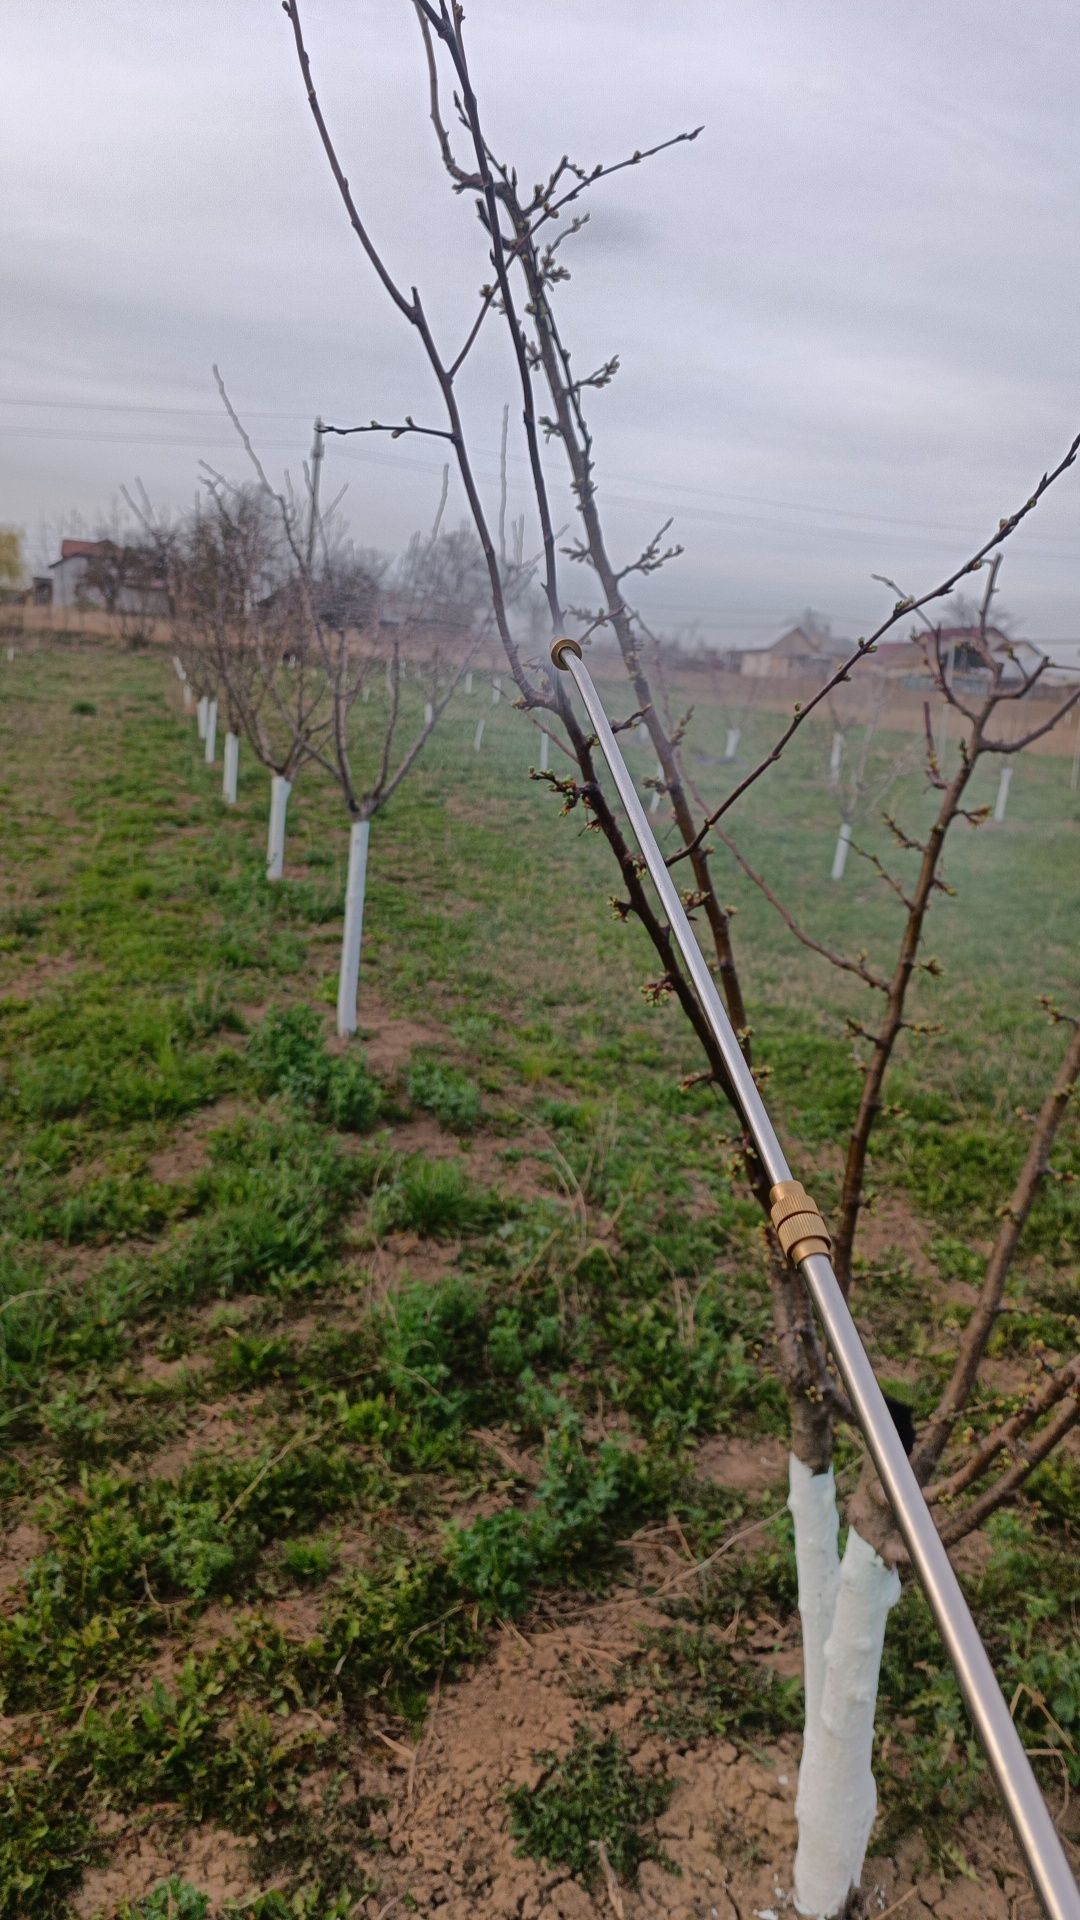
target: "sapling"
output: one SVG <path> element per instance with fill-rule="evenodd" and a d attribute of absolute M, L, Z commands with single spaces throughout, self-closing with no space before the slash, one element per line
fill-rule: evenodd
<path fill-rule="evenodd" d="M 472 534 L 440 532 L 448 491 L 448 470 L 444 469 L 441 496 L 430 535 L 414 537 L 384 589 L 341 534 L 331 514 L 321 513 L 311 479 L 306 532 L 290 490 L 274 490 L 217 374 L 222 399 L 252 461 L 263 500 L 274 508 L 287 570 L 275 600 L 287 617 L 288 647 L 278 654 L 293 671 L 298 689 L 287 708 L 272 674 L 267 684 L 278 717 L 289 716 L 286 763 L 273 763 L 267 873 L 272 881 L 282 874 L 286 814 L 294 766 L 311 759 L 331 774 L 340 789 L 350 820 L 349 855 L 337 1001 L 337 1030 L 343 1037 L 355 1032 L 371 823 L 410 772 L 487 632 L 492 617 L 485 596 L 477 591 L 483 565 Z M 431 647 L 426 661 L 414 660 L 411 668 L 426 690 L 421 727 L 402 745 L 402 688 L 410 663 L 401 639 L 417 649 L 422 636 Z M 350 739 L 351 722 L 362 692 L 382 663 L 388 700 L 380 722 L 368 719 L 361 742 Z M 393 600 L 400 622 L 386 648 L 379 612 L 381 590 Z M 356 771 L 357 752 L 365 753 L 367 771 L 363 779 Z M 320 424 L 320 434 L 339 434 L 350 430 Z M 220 485 L 213 496 L 221 506 Z"/>
<path fill-rule="evenodd" d="M 886 675 L 870 666 L 860 677 L 856 687 L 841 690 L 848 696 L 842 702 L 838 696 L 829 703 L 835 727 L 831 763 L 836 762 L 836 781 L 829 780 L 830 788 L 838 793 L 842 815 L 829 876 L 835 884 L 844 878 L 855 823 L 879 808 L 893 784 L 914 763 L 918 749 L 913 747 L 874 766 L 871 757 L 887 706 L 891 686 Z M 846 774 L 841 773 L 845 745 L 850 730 L 861 723 L 862 729 L 857 757 L 849 760 Z M 835 752 L 838 741 L 842 752 Z"/>
<path fill-rule="evenodd" d="M 584 636 L 601 625 L 622 658 L 634 713 L 644 715 L 659 767 L 651 811 L 664 788 L 677 837 L 667 857 L 694 910 L 732 1024 L 749 1061 L 752 1029 L 712 850 L 721 845 L 771 901 L 797 939 L 883 997 L 885 1012 L 871 1039 L 834 1228 L 834 1262 L 841 1287 L 850 1288 L 870 1140 L 883 1108 L 883 1090 L 898 1037 L 911 1023 L 906 1001 L 919 958 L 927 910 L 936 889 L 943 843 L 955 822 L 979 817 L 961 804 L 970 773 L 966 759 L 948 782 L 929 753 L 931 783 L 940 794 L 940 813 L 924 842 L 898 832 L 919 855 L 919 873 L 905 900 L 905 929 L 891 975 L 862 955 L 837 954 L 800 926 L 720 824 L 733 806 L 774 764 L 828 693 L 862 671 L 875 643 L 922 605 L 945 598 L 1013 533 L 1080 453 L 1080 435 L 979 547 L 935 587 L 915 598 L 897 593 L 891 609 L 784 724 L 767 752 L 714 805 L 702 805 L 681 761 L 681 732 L 666 725 L 644 664 L 646 630 L 631 600 L 630 576 L 654 572 L 679 550 L 663 546 L 666 525 L 625 565 L 611 558 L 600 512 L 593 437 L 587 407 L 619 371 L 616 356 L 584 376 L 564 340 L 555 304 L 564 269 L 558 247 L 581 226 L 576 204 L 618 169 L 559 161 L 534 187 L 493 149 L 468 59 L 462 10 L 416 0 L 433 129 L 453 193 L 472 195 L 478 212 L 483 285 L 472 330 L 443 348 L 419 291 L 398 286 L 374 241 L 328 130 L 303 37 L 300 0 L 285 0 L 309 108 L 353 232 L 403 321 L 415 330 L 441 404 L 440 424 L 391 423 L 379 431 L 441 435 L 451 447 L 485 555 L 496 624 L 522 706 L 557 716 L 575 764 L 574 778 L 554 781 L 566 809 L 581 806 L 609 846 L 621 880 L 617 912 L 637 918 L 659 960 L 664 995 L 676 999 L 702 1047 L 706 1078 L 725 1086 L 724 1061 L 596 767 L 593 743 L 557 684 L 528 670 L 509 617 L 489 513 L 477 479 L 455 384 L 464 361 L 476 361 L 495 326 L 508 338 L 543 555 L 542 573 L 552 635 L 573 632 L 560 577 L 560 552 L 587 569 L 597 602 L 576 623 Z M 880 1643 L 903 1555 L 867 1476 L 846 1509 L 852 1550 L 838 1562 L 831 1469 L 835 1422 L 853 1419 L 821 1346 L 801 1278 L 770 1240 L 769 1267 L 778 1367 L 786 1389 L 791 1433 L 791 1468 L 803 1610 L 807 1619 L 806 1692 L 813 1705 L 799 1801 L 801 1825 L 796 1901 L 806 1912 L 838 1913 L 859 1879 L 874 1800 L 869 1766 Z M 1019 1478 L 1010 1467 L 941 1525 L 946 1540 L 980 1524 L 1076 1421 L 1076 1374 L 1055 1366 L 1046 1385 L 1033 1388 L 1021 1431 L 1029 1442 Z M 1015 1238 L 987 1271 L 987 1316 L 974 1361 L 939 1414 L 940 1449 L 918 1467 L 931 1501 L 956 1484 L 962 1464 L 935 1484 L 930 1477 L 946 1445 L 965 1451 L 963 1420 L 995 1322 Z M 581 537 L 560 550 L 541 447 L 545 437 L 565 463 Z M 1045 1172 L 1045 1146 L 1067 1098 L 1045 1108 L 1037 1125 L 1041 1153 L 1009 1218 L 1022 1221 Z M 994 704 L 974 717 L 966 752 L 1015 751 L 987 731 Z M 747 1184 L 768 1218 L 769 1183 L 752 1152 L 741 1160 Z M 976 1485 L 1010 1441 L 1007 1434 L 987 1456 L 980 1443 L 966 1455 Z M 444 79 L 454 97 L 461 131 L 451 138 L 441 100 Z M 1075 1039 L 1056 1087 L 1080 1074 L 1080 1045 Z M 696 130 L 661 144 L 669 148 L 696 137 Z"/>
<path fill-rule="evenodd" d="M 270 776 L 266 876 L 274 884 L 283 878 L 289 800 L 301 768 L 315 757 L 333 721 L 323 665 L 313 646 L 304 611 L 304 594 L 277 502 L 264 477 L 255 486 L 235 487 L 204 465 L 204 488 L 197 508 L 183 528 L 172 566 L 178 615 L 184 624 L 191 675 L 212 676 L 226 703 L 228 733 L 237 743 L 229 752 L 223 782 L 223 796 L 233 804 L 241 733 Z"/>
<path fill-rule="evenodd" d="M 335 775 L 350 817 L 349 858 L 337 1001 L 337 1031 L 345 1037 L 357 1031 L 358 995 L 371 822 L 388 803 L 417 760 L 466 671 L 466 664 L 484 637 L 484 601 L 474 602 L 469 612 L 475 626 L 448 649 L 436 644 L 426 665 L 427 692 L 420 729 L 399 745 L 403 721 L 401 691 L 403 678 L 400 640 L 395 636 L 387 663 L 390 696 L 377 726 L 365 723 L 371 737 L 354 748 L 349 736 L 349 719 L 359 691 L 374 663 L 369 655 L 359 670 L 351 663 L 344 635 L 322 622 L 320 640 L 325 652 L 334 711 L 331 751 L 318 757 Z M 425 547 L 412 546 L 404 568 L 411 587 L 406 633 L 438 623 L 438 595 L 446 589 L 448 572 L 460 591 L 461 577 L 440 550 L 439 511 L 432 537 Z M 354 771 L 357 752 L 364 749 L 369 770 L 363 783 Z M 459 629 L 465 608 L 459 599 L 454 610 Z"/>
<path fill-rule="evenodd" d="M 758 677 L 741 673 L 725 672 L 718 662 L 714 676 L 726 711 L 726 723 L 722 762 L 729 765 L 736 762 L 748 722 L 760 703 L 764 682 Z"/>

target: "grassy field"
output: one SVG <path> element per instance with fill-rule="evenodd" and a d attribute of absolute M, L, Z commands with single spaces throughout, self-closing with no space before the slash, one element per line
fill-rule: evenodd
<path fill-rule="evenodd" d="M 746 1913 L 770 1900 L 788 1859 L 801 1689 L 784 1486 L 783 1397 L 772 1369 L 760 1226 L 729 1175 L 731 1120 L 708 1092 L 679 1090 L 698 1062 L 674 1011 L 641 995 L 656 968 L 642 936 L 610 913 L 607 850 L 528 775 L 537 736 L 484 686 L 452 708 L 413 779 L 373 829 L 358 1042 L 332 1039 L 347 827 L 335 792 L 313 775 L 295 788 L 284 885 L 264 883 L 266 776 L 242 755 L 239 806 L 224 809 L 165 661 L 82 639 L 0 661 L 2 1192 L 0 1220 L 0 1686 L 0 1914 L 333 1916 L 439 1911 L 457 1917 L 612 1912 L 600 1841 L 628 1913 Z M 1080 925 L 1080 809 L 1063 760 L 1020 762 L 1005 824 L 956 835 L 929 945 L 944 973 L 920 976 L 915 1014 L 945 1031 L 909 1042 L 876 1150 L 856 1309 L 879 1370 L 925 1411 L 948 1363 L 1034 1107 L 1061 1050 L 1037 998 L 1075 1003 Z M 934 1872 L 960 1871 L 979 1915 L 1020 1911 L 1021 1884 L 920 1597 L 908 1591 L 890 1626 L 880 1714 L 878 1883 L 912 1915 L 934 1910 Z M 1074 1609 L 1076 1465 L 1057 1461 L 964 1557 L 971 1601 L 1055 1807 L 1079 1777 L 1080 1687 Z M 859 1082 L 843 1015 L 864 1013 L 861 988 L 803 951 L 733 865 L 729 890 L 758 1050 L 793 1163 L 828 1213 Z M 843 888 L 827 881 L 838 815 L 822 779 L 829 732 L 811 728 L 730 820 L 746 852 L 817 935 L 888 963 L 899 930 L 894 896 L 854 855 Z M 999 1405 L 1039 1363 L 1076 1345 L 1077 1189 L 1053 1182 L 1032 1218 L 988 1389 Z M 706 708 L 695 721 L 696 774 L 712 793 L 726 721 Z M 927 817 L 925 782 L 909 771 L 889 798 L 909 831 Z M 885 857 L 888 831 L 870 819 L 855 838 Z M 1054 1164 L 1080 1170 L 1075 1119 Z M 741 743 L 748 757 L 773 723 L 757 715 Z M 881 767 L 910 743 L 880 735 Z"/>

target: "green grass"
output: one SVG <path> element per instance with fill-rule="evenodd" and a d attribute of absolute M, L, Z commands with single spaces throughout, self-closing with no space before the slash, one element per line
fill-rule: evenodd
<path fill-rule="evenodd" d="M 589 1889 L 603 1883 L 599 1848 L 603 1844 L 611 1870 L 620 1879 L 633 1882 L 644 1859 L 654 1859 L 669 1865 L 649 1828 L 669 1802 L 674 1782 L 635 1772 L 616 1734 L 599 1736 L 580 1726 L 569 1754 L 560 1757 L 550 1752 L 538 1756 L 546 1771 L 536 1788 L 517 1788 L 507 1795 L 511 1813 L 511 1828 L 520 1851 L 550 1864 L 566 1866 Z"/>
<path fill-rule="evenodd" d="M 247 1913 L 318 1920 L 348 1912 L 384 1871 L 370 1803 L 339 1790 L 368 1765 L 376 1730 L 410 1738 L 433 1690 L 482 1660 L 499 1628 L 640 1580 L 627 1540 L 673 1521 L 699 1559 L 778 1502 L 714 1485 L 695 1465 L 701 1440 L 784 1433 L 757 1212 L 730 1175 L 734 1123 L 710 1091 L 679 1089 L 699 1062 L 675 1010 L 641 995 L 656 966 L 639 931 L 612 916 L 606 851 L 528 775 L 534 737 L 507 706 L 490 715 L 480 756 L 463 696 L 373 832 L 358 1037 L 342 1045 L 331 1034 L 348 823 L 318 776 L 299 780 L 290 807 L 287 883 L 264 883 L 265 776 L 243 755 L 238 808 L 228 811 L 165 692 L 168 661 L 70 642 L 22 658 L 2 715 L 7 848 L 0 913 L 0 1522 L 37 1529 L 38 1548 L 0 1610 L 0 1666 L 9 1731 L 0 1801 L 0 1916 L 62 1915 L 114 1820 L 216 1821 L 256 1843 Z M 1067 1002 L 1080 930 L 1067 873 L 1080 825 L 1061 761 L 1038 758 L 1019 766 L 1006 829 L 959 835 L 930 937 L 945 971 L 917 978 L 915 1017 L 945 1022 L 941 1038 L 906 1036 L 870 1182 L 907 1216 L 922 1259 L 880 1243 L 861 1260 L 854 1301 L 876 1360 L 922 1411 L 946 1368 L 986 1240 L 1025 1149 L 1021 1109 L 1036 1106 L 1061 1046 L 1035 1003 L 1043 991 Z M 681 1588 L 612 1684 L 647 1694 L 643 1724 L 674 1745 L 724 1736 L 755 1751 L 798 1724 L 800 1688 L 760 1659 L 762 1622 L 789 1649 L 798 1633 L 786 1519 Z M 860 1082 L 843 1016 L 864 1014 L 860 988 L 789 943 L 767 905 L 733 867 L 725 877 L 767 1091 L 793 1159 L 827 1208 Z M 1069 1565 L 1075 1550 L 1076 1466 L 1059 1459 L 1042 1470 L 1021 1513 L 997 1522 L 971 1598 L 1024 1732 L 1052 1793 L 1080 1744 Z M 958 1696 L 919 1596 L 907 1592 L 891 1624 L 882 1682 L 891 1758 L 881 1782 L 886 1837 L 916 1825 L 943 1859 L 960 1813 L 987 1795 Z M 828 941 L 887 958 L 897 930 L 893 896 L 854 858 L 843 889 L 826 883 L 836 818 L 821 779 L 821 737 L 809 729 L 731 822 L 796 913 Z M 669 1782 L 637 1771 L 602 1729 L 585 1730 L 534 1799 L 507 1809 L 522 1846 L 592 1882 L 601 1838 L 620 1878 L 649 1856 Z M 1076 1344 L 1077 1188 L 1053 1182 L 1031 1218 L 994 1357 L 1015 1372 Z M 205 1893 L 176 1880 L 117 1913 L 198 1919 Z M 928 795 L 908 776 L 892 798 L 909 828 L 925 823 Z M 725 716 L 705 699 L 694 737 L 717 752 Z M 1068 1122 L 1054 1167 L 1080 1170 L 1080 1142 Z M 972 1417 L 979 1426 L 1015 1391 L 1007 1374 Z M 407 1023 L 395 1058 L 375 1053 L 388 1019 Z M 745 753 L 770 737 L 760 713 L 745 721 Z M 884 858 L 887 831 L 870 820 L 858 834 Z"/>

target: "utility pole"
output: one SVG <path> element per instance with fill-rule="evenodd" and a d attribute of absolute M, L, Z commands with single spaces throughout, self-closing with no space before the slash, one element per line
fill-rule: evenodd
<path fill-rule="evenodd" d="M 947 698 L 943 695 L 936 747 L 936 753 L 939 767 L 943 766 L 949 726 L 950 706 Z M 956 650 L 956 634 L 952 634 L 949 641 L 946 660 L 943 665 L 943 680 L 946 688 L 951 688 L 955 672 Z"/>
<path fill-rule="evenodd" d="M 318 508 L 320 473 L 324 450 L 323 439 L 325 430 L 321 417 L 316 417 L 314 424 L 314 436 L 310 460 L 310 507 L 306 557 L 307 570 L 310 575 L 313 566 L 316 532 L 318 521 Z"/>

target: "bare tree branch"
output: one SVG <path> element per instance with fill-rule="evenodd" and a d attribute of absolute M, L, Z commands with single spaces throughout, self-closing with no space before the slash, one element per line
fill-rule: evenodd
<path fill-rule="evenodd" d="M 1080 1401 L 1074 1378 L 1073 1391 L 1054 1419 L 1045 1426 L 1020 1458 L 981 1495 L 962 1511 L 942 1520 L 939 1525 L 941 1540 L 947 1547 L 956 1544 L 1012 1499 L 1035 1469 L 1060 1443 L 1080 1420 Z"/>
<path fill-rule="evenodd" d="M 826 682 L 795 714 L 768 754 L 732 790 L 701 826 L 693 840 L 673 855 L 668 864 L 689 856 L 704 840 L 711 828 L 776 761 L 812 711 L 841 683 L 878 642 L 903 617 L 952 592 L 967 573 L 978 570 L 989 555 L 1004 542 L 1031 513 L 1054 483 L 1075 464 L 1080 448 L 1080 433 L 1076 434 L 1057 466 L 1045 473 L 1025 503 L 1011 515 L 999 521 L 997 529 L 968 560 L 935 587 L 912 599 L 899 601 L 890 614 Z M 1080 688 L 1068 704 L 1073 705 L 1080 696 Z"/>
<path fill-rule="evenodd" d="M 969 1401 L 1000 1310 L 1008 1275 L 1024 1228 L 1046 1176 L 1053 1145 L 1080 1075 L 1080 1022 L 1074 1028 L 1056 1077 L 1042 1104 L 1016 1184 L 1002 1212 L 992 1252 L 987 1264 L 978 1302 L 965 1329 L 953 1371 L 934 1412 L 921 1435 L 912 1463 L 921 1479 L 926 1479 L 936 1466 L 956 1422 Z"/>
<path fill-rule="evenodd" d="M 1026 1432 L 1065 1398 L 1076 1393 L 1080 1384 L 1080 1356 L 1075 1356 L 1069 1363 L 1049 1372 L 1039 1393 L 1032 1393 L 1012 1416 L 973 1446 L 957 1469 L 945 1478 L 928 1486 L 925 1494 L 929 1504 L 946 1504 L 977 1482 L 1001 1453 L 1013 1451 Z M 929 1426 L 912 1456 L 917 1471 L 924 1472 L 927 1453 L 925 1443 L 930 1437 Z M 955 1409 L 957 1415 L 967 1410 L 967 1400 Z M 974 1384 L 974 1375 L 965 1392 L 969 1393 Z"/>

